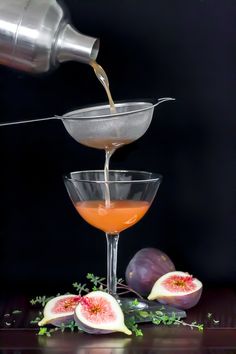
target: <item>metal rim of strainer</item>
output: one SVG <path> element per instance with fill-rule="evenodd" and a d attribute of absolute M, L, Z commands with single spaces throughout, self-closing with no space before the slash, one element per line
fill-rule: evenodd
<path fill-rule="evenodd" d="M 148 105 L 148 106 L 138 109 L 133 110 L 126 112 L 120 112 L 109 114 L 90 116 L 71 117 L 72 114 L 76 114 L 76 112 L 80 113 L 92 111 L 96 109 L 102 109 L 107 108 L 108 110 L 110 106 L 107 104 L 103 104 L 99 105 L 89 106 L 76 110 L 67 113 L 61 116 L 57 116 L 55 117 L 60 118 L 66 120 L 98 119 L 98 118 L 109 119 L 119 118 L 121 116 L 133 115 L 133 114 L 141 112 L 148 110 L 153 109 L 158 105 L 163 102 L 168 101 L 174 101 L 175 99 L 176 98 L 168 97 L 163 97 L 158 99 L 156 103 L 152 103 L 150 98 L 146 101 L 133 101 L 119 102 L 115 103 L 116 108 L 117 107 L 127 106 L 142 105 Z"/>

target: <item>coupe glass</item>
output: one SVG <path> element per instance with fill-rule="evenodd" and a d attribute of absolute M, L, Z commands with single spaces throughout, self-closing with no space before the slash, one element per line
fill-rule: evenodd
<path fill-rule="evenodd" d="M 109 171 L 109 181 L 105 181 L 103 170 L 93 170 L 87 171 L 71 172 L 63 178 L 69 195 L 76 209 L 83 219 L 93 226 L 105 232 L 107 241 L 107 282 L 108 292 L 112 295 L 117 298 L 117 256 L 119 233 L 137 223 L 147 212 L 156 194 L 163 176 L 150 172 L 122 170 L 113 170 Z M 109 199 L 106 198 L 109 194 Z"/>

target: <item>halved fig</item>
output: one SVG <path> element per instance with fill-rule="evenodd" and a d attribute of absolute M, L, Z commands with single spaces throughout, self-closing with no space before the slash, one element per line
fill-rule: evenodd
<path fill-rule="evenodd" d="M 93 291 L 83 297 L 83 301 L 79 303 L 75 310 L 74 318 L 80 329 L 88 333 L 93 334 L 103 334 L 115 332 L 122 332 L 130 336 L 132 333 L 126 326 L 124 322 L 124 315 L 119 304 L 114 297 L 107 293 L 100 291 Z"/>
<path fill-rule="evenodd" d="M 38 324 L 39 326 L 43 326 L 47 324 L 52 324 L 59 327 L 63 324 L 67 324 L 74 319 L 74 310 L 81 300 L 81 296 L 77 295 L 69 294 L 71 295 L 66 295 L 58 296 L 48 301 L 43 311 L 44 317 Z"/>
<path fill-rule="evenodd" d="M 201 297 L 202 291 L 202 283 L 191 275 L 189 273 L 177 271 L 173 271 L 166 274 L 159 278 L 155 283 L 148 298 L 150 300 L 157 300 L 161 303 L 170 305 L 180 309 L 188 309 L 196 305 Z"/>

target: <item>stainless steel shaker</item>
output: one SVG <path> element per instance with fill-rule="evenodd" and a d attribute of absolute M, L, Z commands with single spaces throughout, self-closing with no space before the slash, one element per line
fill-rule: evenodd
<path fill-rule="evenodd" d="M 82 34 L 72 27 L 69 21 L 66 9 L 55 0 L 0 0 L 0 63 L 7 66 L 30 73 L 44 73 L 55 67 L 60 63 L 72 60 L 87 63 L 96 59 L 99 48 L 99 40 Z"/>

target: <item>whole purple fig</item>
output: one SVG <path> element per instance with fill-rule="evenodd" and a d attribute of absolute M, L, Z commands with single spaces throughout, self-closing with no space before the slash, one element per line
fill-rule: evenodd
<path fill-rule="evenodd" d="M 150 292 L 155 282 L 163 275 L 167 273 L 175 270 L 175 266 L 169 257 L 165 253 L 158 249 L 154 248 L 143 248 L 136 253 L 127 266 L 125 276 L 127 284 L 134 290 L 146 297 Z"/>

